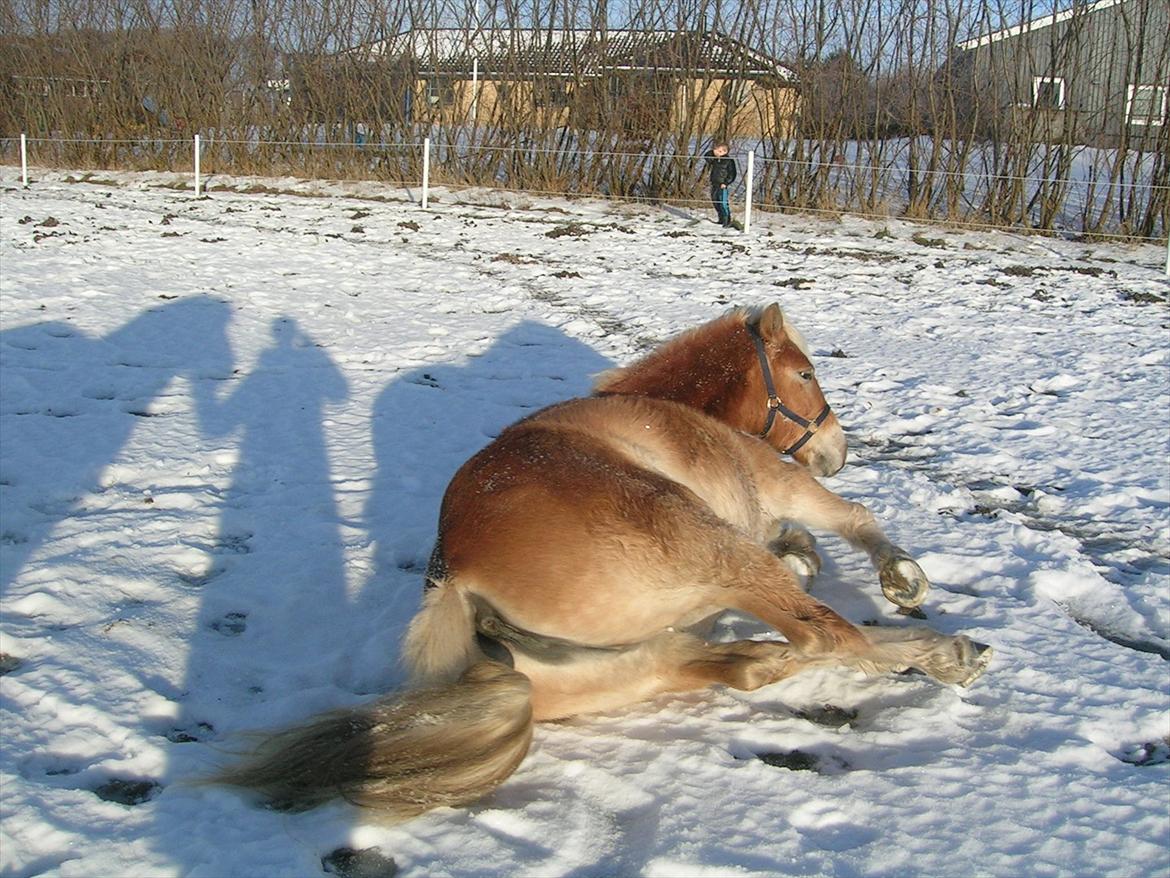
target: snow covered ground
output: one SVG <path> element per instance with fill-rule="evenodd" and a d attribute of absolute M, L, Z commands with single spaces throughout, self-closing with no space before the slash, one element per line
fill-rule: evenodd
<path fill-rule="evenodd" d="M 852 220 L 757 216 L 750 235 L 724 234 L 702 212 L 443 190 L 424 213 L 401 191 L 365 185 L 213 179 L 210 197 L 195 201 L 176 175 L 40 172 L 26 191 L 12 168 L 0 168 L 0 719 L 0 874 L 290 876 L 343 868 L 334 851 L 368 849 L 366 874 L 444 875 L 1159 876 L 1170 871 L 1170 295 L 1160 246 L 1100 245 Z M 189 783 L 223 760 L 241 732 L 287 723 L 397 686 L 398 639 L 417 604 L 443 486 L 459 464 L 507 424 L 542 405 L 589 391 L 590 376 L 734 305 L 780 301 L 811 342 L 822 383 L 850 436 L 851 463 L 827 485 L 872 507 L 894 540 L 916 554 L 936 585 L 925 608 L 932 626 L 994 644 L 997 656 L 987 675 L 967 691 L 916 677 L 866 678 L 844 671 L 810 673 L 751 694 L 715 690 L 538 728 L 534 749 L 517 774 L 487 801 L 391 827 L 341 804 L 290 817 L 261 809 L 231 792 Z M 866 559 L 823 536 L 827 564 L 813 592 L 854 620 L 906 624 L 882 599 Z M 752 619 L 729 618 L 722 636 L 761 634 Z"/>

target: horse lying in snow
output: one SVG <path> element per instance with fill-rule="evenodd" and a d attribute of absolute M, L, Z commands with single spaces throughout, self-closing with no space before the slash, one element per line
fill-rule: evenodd
<path fill-rule="evenodd" d="M 826 490 L 813 476 L 836 473 L 845 462 L 845 438 L 816 381 L 806 346 L 775 304 L 761 311 L 738 310 L 678 337 L 636 362 L 601 376 L 594 396 L 553 405 L 509 427 L 458 471 L 445 493 L 422 609 L 411 624 L 403 651 L 418 687 L 355 709 L 338 711 L 267 739 L 247 761 L 225 772 L 218 781 L 258 791 L 273 807 L 299 811 L 338 797 L 405 819 L 440 805 L 462 805 L 489 793 L 513 772 L 527 753 L 535 722 L 612 709 L 659 695 L 721 685 L 749 691 L 814 667 L 843 666 L 871 674 L 917 669 L 943 682 L 968 685 L 986 669 L 992 651 L 964 636 L 947 636 L 923 627 L 857 627 L 804 592 L 797 573 L 814 574 L 820 565 L 810 536 L 790 523 L 834 532 L 869 554 L 887 599 L 907 608 L 923 602 L 929 583 L 917 563 L 885 537 L 869 511 Z M 697 634 L 700 624 L 727 609 L 749 613 L 783 634 L 785 640 L 708 642 Z"/>

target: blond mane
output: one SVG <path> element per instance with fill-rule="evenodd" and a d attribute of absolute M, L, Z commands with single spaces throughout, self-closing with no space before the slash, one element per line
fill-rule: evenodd
<path fill-rule="evenodd" d="M 679 333 L 632 363 L 601 372 L 594 379 L 593 390 L 595 394 L 640 393 L 650 386 L 658 388 L 672 383 L 671 378 L 683 372 L 682 367 L 695 359 L 699 352 L 727 347 L 726 342 L 738 327 L 759 322 L 764 309 L 760 307 L 737 307 L 707 323 Z M 783 325 L 786 336 L 805 356 L 812 359 L 805 337 L 785 318 Z M 735 351 L 729 351 L 728 365 L 733 366 L 754 356 L 749 346 L 737 345 Z"/>

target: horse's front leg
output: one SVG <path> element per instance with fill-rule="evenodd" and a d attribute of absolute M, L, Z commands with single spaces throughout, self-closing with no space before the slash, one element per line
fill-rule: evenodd
<path fill-rule="evenodd" d="M 888 539 L 872 514 L 861 504 L 845 500 L 824 487 L 803 467 L 776 460 L 765 460 L 758 471 L 761 500 L 768 514 L 780 519 L 790 519 L 808 527 L 827 530 L 838 534 L 854 546 L 867 552 L 878 574 L 883 594 L 888 600 L 902 608 L 915 608 L 924 601 L 930 584 L 925 574 L 911 556 Z"/>
<path fill-rule="evenodd" d="M 802 577 L 806 589 L 821 569 L 822 561 L 815 548 L 816 542 L 812 534 L 802 527 L 791 521 L 776 521 L 766 541 L 767 548 L 785 563 L 798 577 Z"/>

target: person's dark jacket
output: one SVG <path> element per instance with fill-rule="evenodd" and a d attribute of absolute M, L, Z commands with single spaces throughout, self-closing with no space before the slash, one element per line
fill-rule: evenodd
<path fill-rule="evenodd" d="M 710 185 L 712 190 L 718 190 L 724 185 L 729 185 L 737 179 L 737 165 L 734 159 L 729 156 L 716 157 L 713 151 L 709 151 L 704 155 L 708 162 L 708 167 L 710 178 Z"/>

